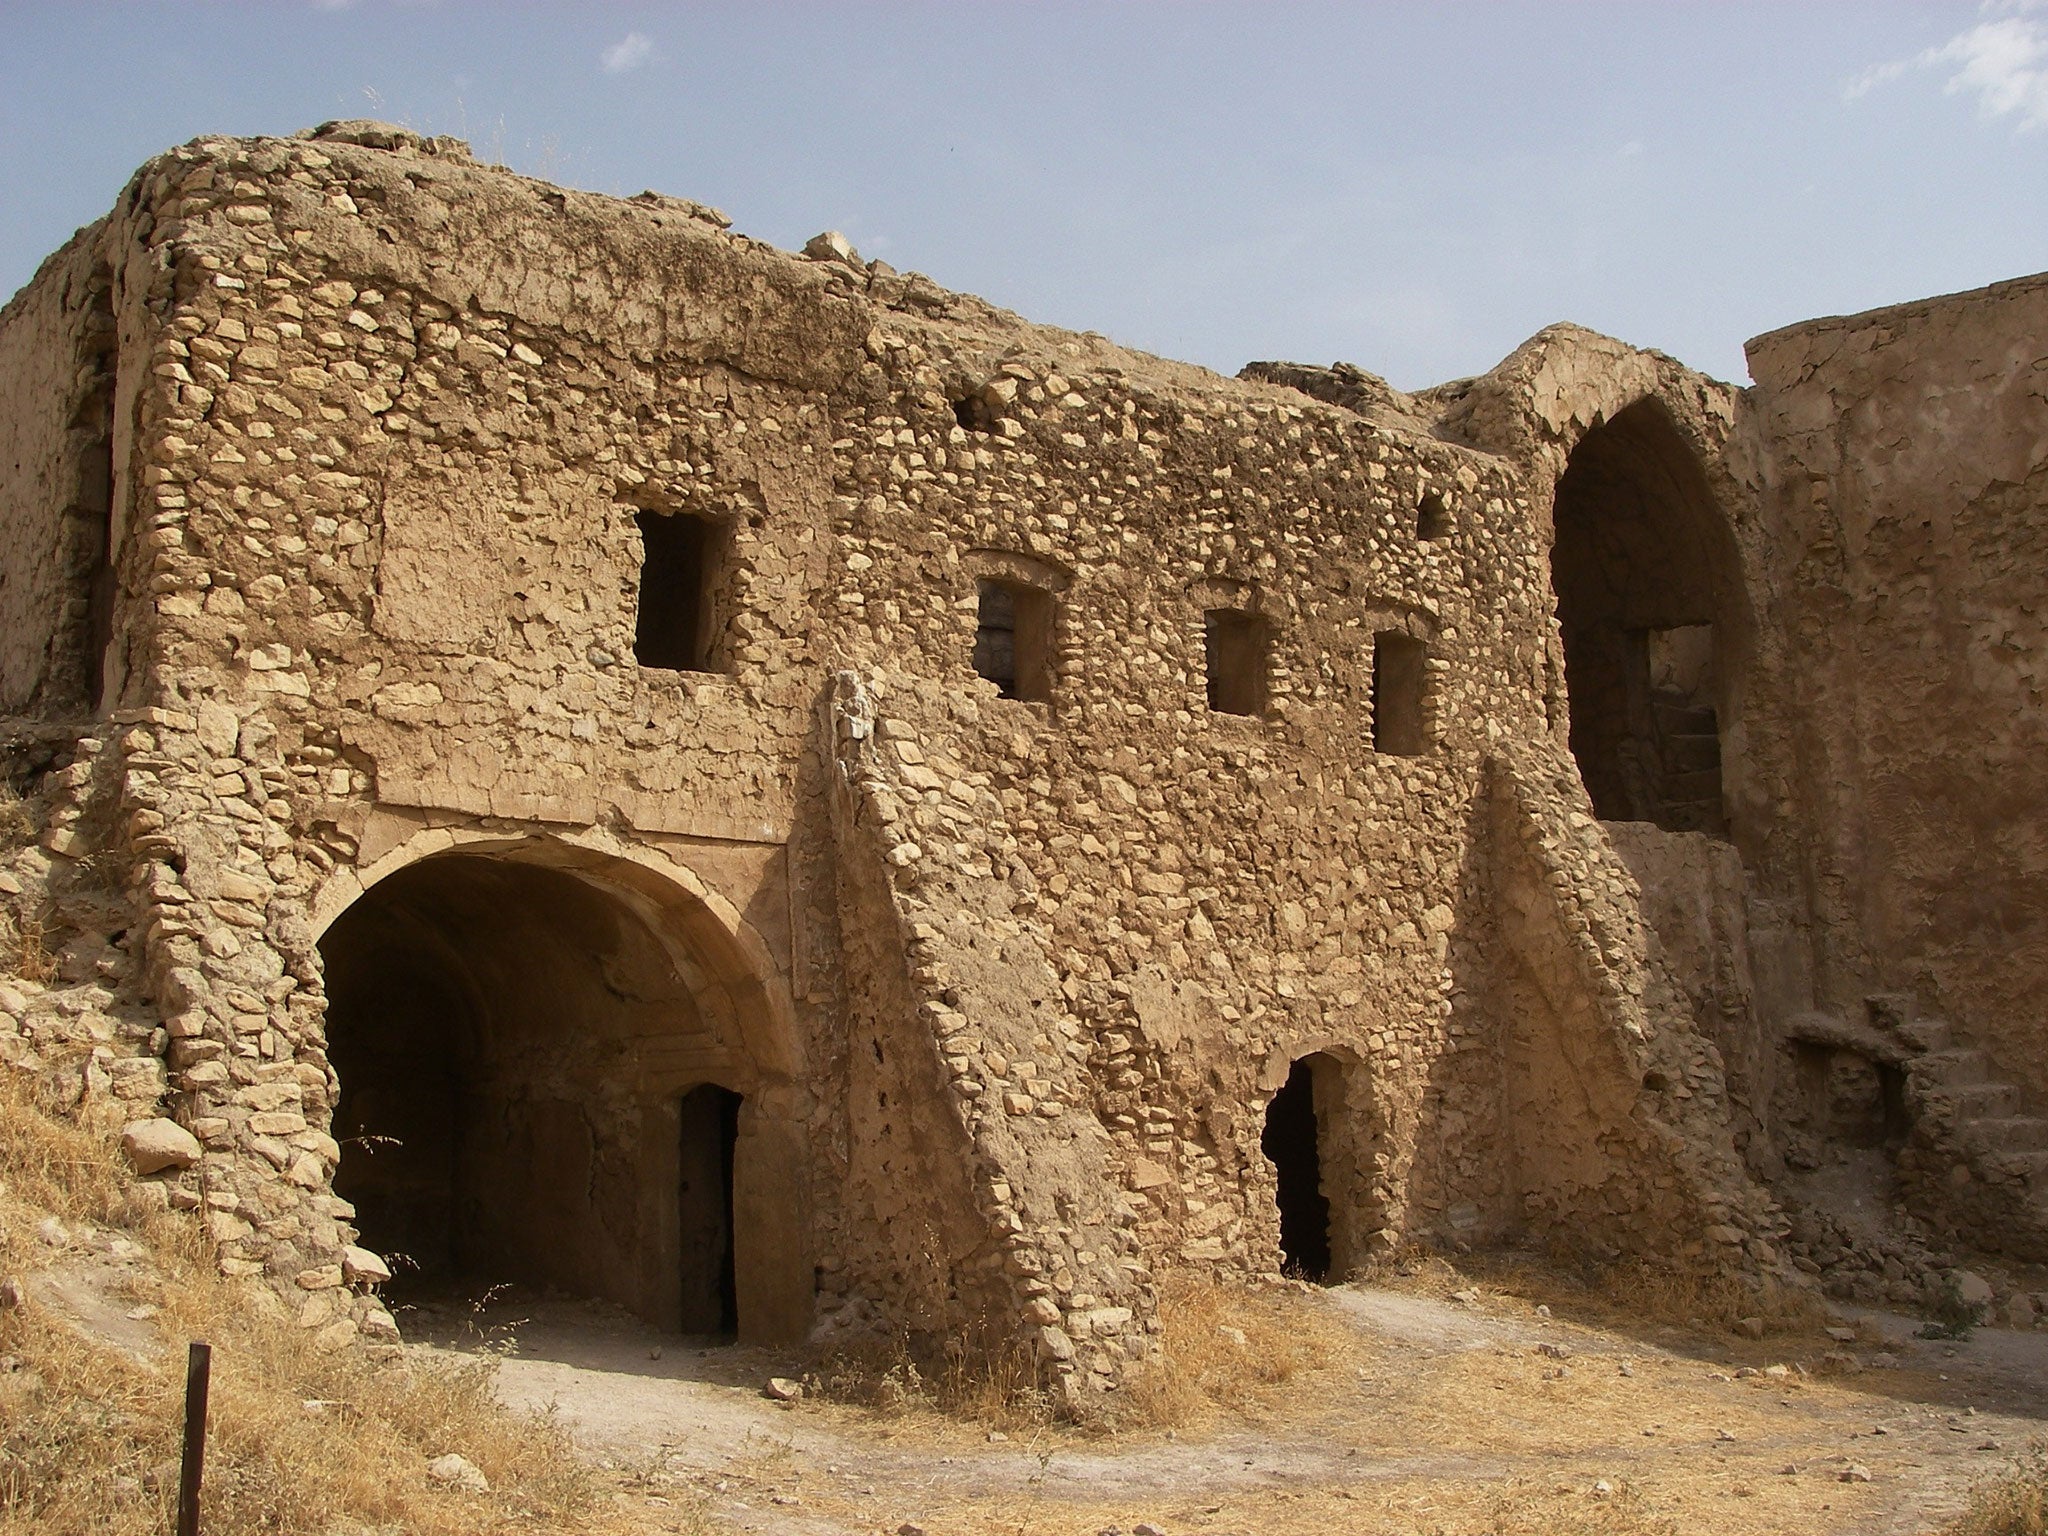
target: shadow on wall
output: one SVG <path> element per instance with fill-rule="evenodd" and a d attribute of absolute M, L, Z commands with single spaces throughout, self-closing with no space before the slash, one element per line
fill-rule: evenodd
<path fill-rule="evenodd" d="M 1444 1245 L 1502 1243 L 1555 1237 L 1607 1246 L 1617 1235 L 1611 1220 L 1640 1198 L 1630 1159 L 1641 1067 L 1623 1047 L 1584 971 L 1589 960 L 1569 941 L 1559 898 L 1523 845 L 1522 813 L 1496 779 L 1496 787 L 1475 800 L 1457 917 L 1443 938 L 1453 1008 L 1414 1108 L 1412 1152 L 1398 1221 L 1401 1239 Z"/>

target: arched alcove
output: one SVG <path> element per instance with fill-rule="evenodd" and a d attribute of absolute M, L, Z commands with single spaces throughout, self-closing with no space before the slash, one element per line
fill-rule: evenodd
<path fill-rule="evenodd" d="M 1552 575 L 1565 654 L 1571 746 L 1597 814 L 1604 820 L 1647 821 L 1670 830 L 1728 833 L 1722 790 L 1722 737 L 1729 724 L 1746 629 L 1733 539 L 1695 454 L 1660 401 L 1644 397 L 1588 432 L 1572 453 L 1555 492 Z"/>
<path fill-rule="evenodd" d="M 756 1010 L 761 984 L 688 939 L 703 920 L 680 887 L 664 892 L 637 867 L 534 841 L 442 851 L 385 875 L 338 915 L 323 935 L 329 1055 L 341 1084 L 333 1131 L 344 1148 L 335 1190 L 355 1204 L 364 1243 L 407 1260 L 400 1277 L 472 1289 L 510 1283 L 618 1302 L 659 1326 L 761 1339 L 799 1337 L 809 1324 L 809 1290 L 800 1223 L 801 1145 L 771 1023 Z"/>

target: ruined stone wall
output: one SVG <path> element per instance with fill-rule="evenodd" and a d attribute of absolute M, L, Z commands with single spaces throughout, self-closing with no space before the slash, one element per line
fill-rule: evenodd
<path fill-rule="evenodd" d="M 100 658 L 93 630 L 112 616 L 104 611 L 105 584 L 94 585 L 104 560 L 112 492 L 113 358 L 116 349 L 112 286 L 97 237 L 84 234 L 47 261 L 37 278 L 9 308 L 7 324 L 0 331 L 0 378 L 8 381 L 0 407 L 0 532 L 12 553 L 0 582 L 0 711 L 21 713 L 83 707 L 97 684 Z"/>
<path fill-rule="evenodd" d="M 1814 924 L 1816 1001 L 1834 1014 L 1861 1021 L 1867 994 L 1905 992 L 1985 1046 L 2001 1071 L 2039 1097 L 2048 1095 L 2048 1055 L 2038 1005 L 2048 964 L 2048 886 L 2033 830 L 2047 801 L 2039 576 L 2048 558 L 2047 280 L 2030 278 L 1973 293 L 1792 327 L 1750 342 L 1749 449 L 1768 527 L 1779 628 L 1792 661 L 1776 707 L 1786 748 L 1781 766 L 1802 808 L 1801 849 Z"/>
<path fill-rule="evenodd" d="M 1021 1329 L 1070 1381 L 1108 1385 L 1146 1342 L 1157 1266 L 1273 1267 L 1280 1234 L 1262 1116 L 1293 1061 L 1319 1053 L 1343 1074 L 1323 1152 L 1340 1271 L 1407 1241 L 1558 1235 L 1663 1255 L 1768 1258 L 1774 1216 L 1728 1155 L 1716 1055 L 1644 941 L 1633 887 L 1593 820 L 1566 751 L 1543 519 L 1515 459 L 1444 440 L 1406 410 L 1370 414 L 1041 329 L 878 265 L 800 261 L 735 236 L 697 204 L 572 194 L 473 163 L 457 145 L 351 124 L 301 140 L 203 140 L 151 163 L 103 232 L 150 281 L 133 337 L 135 534 L 120 541 L 112 728 L 60 857 L 103 859 L 132 903 L 124 987 L 163 1020 L 172 1109 L 206 1147 L 177 1188 L 203 1207 L 229 1268 L 334 1289 L 355 1212 L 338 1195 L 328 984 L 320 942 L 355 907 L 411 890 L 467 996 L 520 998 L 513 1022 L 542 1026 L 520 987 L 559 988 L 572 1018 L 606 986 L 624 1002 L 576 1073 L 541 1070 L 560 1041 L 489 1069 L 498 1113 L 557 1083 L 531 1114 L 607 1190 L 597 1288 L 636 1303 L 628 1254 L 677 1240 L 675 1217 L 634 1205 L 662 1172 L 663 1106 L 695 1082 L 742 1093 L 734 1197 L 744 1219 L 742 1332 L 799 1332 L 812 1316 L 940 1331 Z M 582 958 L 476 937 L 488 905 L 405 875 L 462 857 L 541 866 L 594 890 Z M 704 580 L 680 665 L 639 665 L 656 543 L 693 518 Z M 984 582 L 1034 605 L 1029 700 L 976 673 Z M 1218 611 L 1244 674 L 1212 697 L 1206 657 Z M 368 1304 L 320 1305 L 318 1324 L 386 1327 Z M 34 296 L 9 308 L 0 343 L 33 331 Z M 501 1249 L 518 1239 L 501 1209 L 481 1213 Z M 546 903 L 538 876 L 502 899 Z"/>
<path fill-rule="evenodd" d="M 1665 1155 L 1637 1119 L 1645 1038 L 1693 1028 L 1688 1011 L 1605 1006 L 1643 962 L 1639 942 L 1593 941 L 1574 962 L 1586 985 L 1560 1007 L 1563 1035 L 1520 1049 L 1590 1062 L 1579 1085 L 1513 1115 L 1494 1112 L 1524 1070 L 1493 924 L 1501 898 L 1485 772 L 1512 744 L 1561 758 L 1557 665 L 1542 534 L 1521 487 L 1503 465 L 1392 421 L 1235 387 L 1048 333 L 978 338 L 962 323 L 920 326 L 889 316 L 870 340 L 869 396 L 855 443 L 885 450 L 840 459 L 849 649 L 909 673 L 904 762 L 943 860 L 974 866 L 1057 969 L 1060 1016 L 1037 1023 L 1028 1055 L 967 1038 L 955 1067 L 977 1105 L 1091 1104 L 1108 1133 L 1150 1256 L 1257 1264 L 1277 1243 L 1270 1165 L 1258 1150 L 1262 1110 L 1292 1060 L 1323 1051 L 1357 1063 L 1352 1119 L 1327 1161 L 1356 1182 L 1332 1193 L 1354 1224 L 1340 1267 L 1412 1238 L 1597 1228 L 1623 1246 L 1697 1244 L 1697 1184 L 1628 1164 Z M 1057 598 L 1052 683 L 1045 703 L 1005 698 L 972 671 L 978 578 L 1021 575 Z M 1204 611 L 1220 606 L 1257 615 L 1270 644 L 1262 714 L 1218 712 L 1205 698 Z M 1372 639 L 1390 633 L 1427 645 L 1426 732 L 1412 753 L 1378 737 Z M 1633 890 L 1592 885 L 1569 923 L 1633 930 Z M 1002 1008 L 1002 976 L 964 984 L 947 971 L 970 1017 Z M 1570 805 L 1546 798 L 1527 811 L 1539 836 L 1564 840 Z M 1558 1166 L 1610 1129 L 1619 1137 L 1594 1170 Z M 986 789 L 1002 808 L 974 814 Z"/>

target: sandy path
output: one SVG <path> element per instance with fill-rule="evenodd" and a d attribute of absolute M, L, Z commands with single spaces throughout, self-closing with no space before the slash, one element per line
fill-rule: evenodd
<path fill-rule="evenodd" d="M 1908 1340 L 1909 1320 L 1869 1314 L 1894 1339 L 1898 1367 L 1824 1378 L 1762 1367 L 1818 1357 L 1836 1345 L 1822 1338 L 1739 1343 L 1660 1330 L 1627 1333 L 1536 1316 L 1516 1302 L 1458 1302 L 1397 1290 L 1343 1286 L 1303 1306 L 1330 1305 L 1355 1331 L 1357 1351 L 1318 1373 L 1262 1424 L 1196 1435 L 1087 1438 L 1052 1430 L 991 1442 L 983 1432 L 929 1415 L 884 1415 L 817 1402 L 783 1406 L 761 1394 L 768 1376 L 798 1372 L 794 1357 L 655 1334 L 616 1315 L 579 1307 L 537 1307 L 510 1331 L 518 1345 L 501 1366 L 500 1391 L 510 1403 L 557 1411 L 618 1480 L 622 1505 L 655 1529 L 691 1530 L 707 1508 L 717 1523 L 792 1536 L 892 1532 L 906 1519 L 942 1533 L 1094 1533 L 1150 1520 L 1162 1529 L 1280 1533 L 1344 1528 L 1457 1532 L 1495 1508 L 1621 1503 L 1647 1523 L 1674 1518 L 1686 1532 L 1918 1534 L 1960 1507 L 1964 1489 L 2048 1432 L 2048 1333 L 1981 1332 L 1962 1345 Z M 408 1325 L 415 1337 L 434 1336 L 431 1316 Z"/>

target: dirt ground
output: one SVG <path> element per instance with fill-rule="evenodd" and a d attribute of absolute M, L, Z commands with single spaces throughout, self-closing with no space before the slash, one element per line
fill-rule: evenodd
<path fill-rule="evenodd" d="M 1979 1331 L 1960 1343 L 1913 1339 L 1917 1319 L 1874 1312 L 1836 1319 L 1854 1342 L 1813 1330 L 1752 1340 L 1601 1315 L 1547 1316 L 1528 1297 L 1417 1280 L 1298 1293 L 1304 1324 L 1339 1323 L 1340 1347 L 1252 1414 L 1199 1431 L 1106 1434 L 1047 1427 L 1000 1433 L 930 1412 L 769 1400 L 767 1378 L 801 1372 L 797 1358 L 659 1334 L 591 1306 L 502 1304 L 479 1313 L 425 1309 L 405 1320 L 421 1351 L 505 1349 L 499 1391 L 510 1404 L 556 1411 L 605 1471 L 625 1524 L 664 1533 L 739 1530 L 785 1536 L 870 1536 L 912 1525 L 934 1536 L 1089 1536 L 1102 1532 L 1274 1536 L 1304 1533 L 1658 1532 L 1884 1536 L 1933 1531 L 1962 1509 L 1967 1490 L 2048 1437 L 2048 1332 Z"/>

